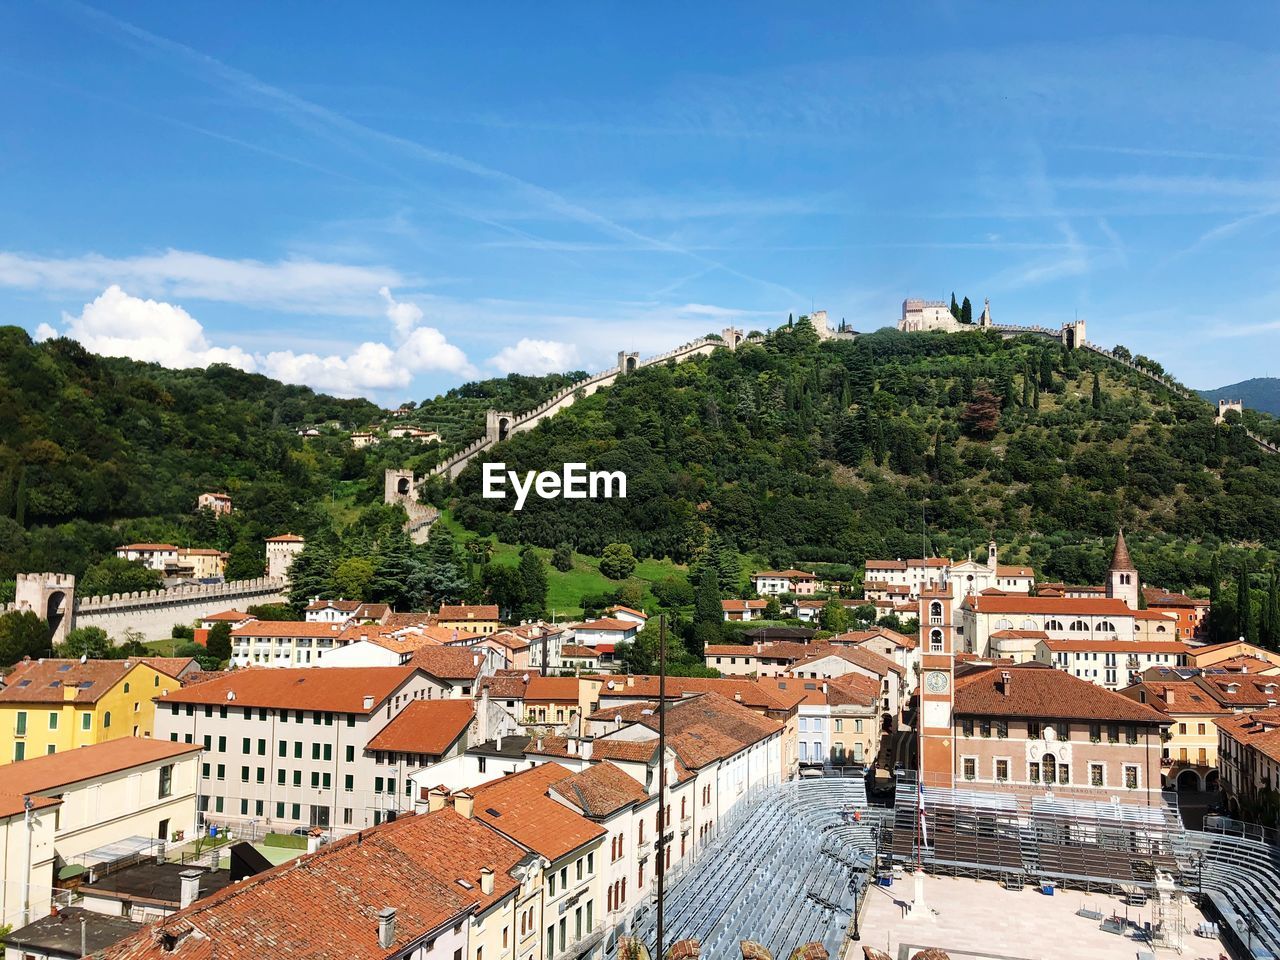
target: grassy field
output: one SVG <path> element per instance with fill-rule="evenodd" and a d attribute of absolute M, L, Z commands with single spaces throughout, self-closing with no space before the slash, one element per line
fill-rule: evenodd
<path fill-rule="evenodd" d="M 548 579 L 548 609 L 558 619 L 578 617 L 582 614 L 581 598 L 585 595 L 599 594 L 615 590 L 626 583 L 633 583 L 642 590 L 646 606 L 654 602 L 649 585 L 674 575 L 687 573 L 687 568 L 667 560 L 639 560 L 633 574 L 627 581 L 610 580 L 600 572 L 598 558 L 575 553 L 571 570 L 562 572 L 552 567 L 550 562 L 552 550 L 543 548 L 533 548 L 547 565 Z M 520 546 L 499 542 L 493 550 L 493 562 L 516 567 L 519 561 Z M 450 531 L 460 545 L 475 538 L 474 534 L 466 531 L 445 511 L 438 522 Z"/>
<path fill-rule="evenodd" d="M 153 654 L 157 656 L 168 657 L 172 657 L 176 655 L 176 651 L 178 647 L 191 641 L 179 638 L 168 638 L 159 640 L 145 641 L 144 646 Z"/>

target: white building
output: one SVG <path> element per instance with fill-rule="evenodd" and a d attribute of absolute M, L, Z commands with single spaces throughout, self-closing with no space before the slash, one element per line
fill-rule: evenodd
<path fill-rule="evenodd" d="M 1185 667 L 1190 649 L 1182 642 L 1149 640 L 1128 641 L 1045 639 L 1037 643 L 1036 660 L 1064 670 L 1073 676 L 1113 690 L 1119 690 L 1138 682 L 1145 671 L 1153 667 Z"/>
<path fill-rule="evenodd" d="M 117 557 L 128 561 L 139 562 L 150 569 L 163 573 L 169 568 L 177 568 L 180 548 L 172 544 L 152 543 L 134 543 L 117 547 L 114 553 Z"/>
<path fill-rule="evenodd" d="M 289 570 L 295 557 L 305 547 L 305 541 L 303 537 L 289 533 L 266 539 L 267 576 L 276 579 L 287 579 Z"/>

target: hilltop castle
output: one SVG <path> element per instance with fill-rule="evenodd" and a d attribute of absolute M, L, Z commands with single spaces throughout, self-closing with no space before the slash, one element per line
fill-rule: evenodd
<path fill-rule="evenodd" d="M 992 327 L 989 299 L 985 300 L 983 312 L 976 322 L 971 324 L 963 323 L 952 314 L 946 301 L 926 301 L 919 299 L 908 298 L 903 301 L 901 317 L 896 324 L 899 330 L 905 332 L 922 332 L 929 331 L 962 332 Z"/>

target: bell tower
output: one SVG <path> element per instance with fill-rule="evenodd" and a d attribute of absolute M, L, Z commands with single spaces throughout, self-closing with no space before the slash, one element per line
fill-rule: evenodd
<path fill-rule="evenodd" d="M 1113 556 L 1108 573 L 1106 588 L 1106 597 L 1122 599 L 1134 611 L 1139 608 L 1139 574 L 1131 559 L 1122 528 L 1117 535 Z"/>
<path fill-rule="evenodd" d="M 954 600 L 951 583 L 928 583 L 921 589 L 918 601 L 919 609 L 921 660 L 921 674 L 919 691 L 920 707 L 916 723 L 918 732 L 918 764 L 921 783 L 950 786 L 954 776 L 954 740 L 953 717 L 955 637 Z"/>

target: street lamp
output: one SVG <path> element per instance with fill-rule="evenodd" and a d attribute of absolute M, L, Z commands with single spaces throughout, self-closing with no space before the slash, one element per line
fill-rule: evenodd
<path fill-rule="evenodd" d="M 1199 903 L 1203 904 L 1203 884 L 1202 873 L 1205 860 L 1205 853 L 1202 851 L 1197 851 L 1192 858 L 1192 862 L 1197 866 L 1197 885 L 1198 895 L 1197 899 Z"/>
<path fill-rule="evenodd" d="M 859 913 L 860 897 L 862 890 L 862 886 L 856 873 L 850 877 L 849 887 L 854 899 L 853 908 L 853 925 L 852 938 L 854 942 L 858 942 L 860 938 Z"/>

